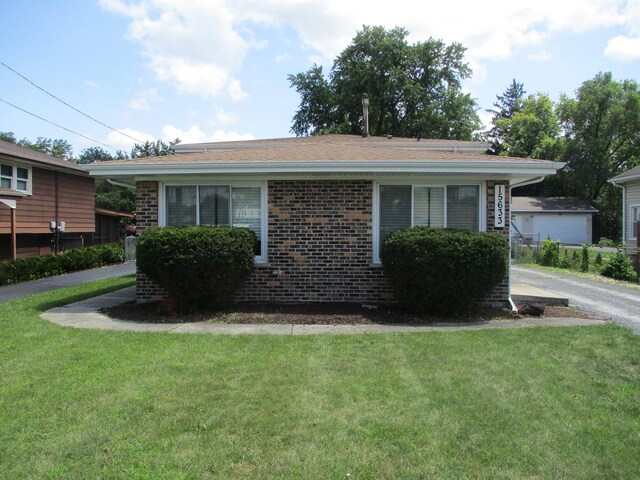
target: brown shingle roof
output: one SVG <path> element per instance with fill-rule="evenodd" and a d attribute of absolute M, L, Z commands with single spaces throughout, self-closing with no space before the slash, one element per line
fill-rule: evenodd
<path fill-rule="evenodd" d="M 69 173 L 80 175 L 86 175 L 86 173 L 81 167 L 74 163 L 20 146 L 16 145 L 12 143 L 0 140 L 0 156 L 5 157 L 12 157 L 45 168 L 57 170 L 70 170 Z"/>
<path fill-rule="evenodd" d="M 510 163 L 551 163 L 545 160 L 496 156 L 479 153 L 466 153 L 403 147 L 405 142 L 392 146 L 384 145 L 384 149 L 374 142 L 368 142 L 360 137 L 365 142 L 361 144 L 354 140 L 337 141 L 331 136 L 320 136 L 309 142 L 308 138 L 292 139 L 301 141 L 287 141 L 286 145 L 264 141 L 259 148 L 255 146 L 244 148 L 224 149 L 199 153 L 187 153 L 158 157 L 150 157 L 102 162 L 101 165 L 130 164 L 171 164 L 194 163 L 279 162 L 347 161 L 426 161 L 439 162 L 454 161 Z"/>

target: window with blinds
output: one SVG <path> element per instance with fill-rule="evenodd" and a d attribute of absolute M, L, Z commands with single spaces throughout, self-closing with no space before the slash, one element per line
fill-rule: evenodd
<path fill-rule="evenodd" d="M 262 217 L 262 189 L 258 186 L 235 186 L 191 185 L 187 186 L 166 186 L 166 225 L 173 226 L 208 225 L 212 226 L 229 225 L 248 228 L 255 233 L 258 241 L 256 255 L 260 256 L 262 251 Z"/>
<path fill-rule="evenodd" d="M 470 230 L 478 230 L 479 226 L 479 188 L 476 184 L 469 186 L 447 186 L 447 219 L 446 226 L 449 228 L 456 228 Z"/>
<path fill-rule="evenodd" d="M 480 202 L 478 185 L 421 186 L 417 185 L 380 185 L 379 190 L 378 221 L 378 256 L 385 238 L 392 232 L 412 226 L 425 226 L 435 228 L 441 228 L 445 227 L 475 230 L 479 230 L 479 210 Z"/>

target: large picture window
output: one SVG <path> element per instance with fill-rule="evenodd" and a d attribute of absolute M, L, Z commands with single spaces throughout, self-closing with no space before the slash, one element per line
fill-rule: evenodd
<path fill-rule="evenodd" d="M 26 193 L 30 193 L 31 189 L 31 172 L 29 168 L 22 167 L 6 164 L 0 164 L 0 186 L 10 189 L 20 191 Z"/>
<path fill-rule="evenodd" d="M 374 244 L 376 261 L 378 261 L 383 241 L 392 232 L 412 226 L 425 226 L 435 228 L 455 228 L 473 230 L 480 230 L 480 185 L 457 185 L 435 186 L 409 185 L 379 185 L 377 212 L 377 230 Z"/>
<path fill-rule="evenodd" d="M 265 243 L 263 223 L 265 216 L 266 207 L 263 201 L 263 186 L 205 185 L 178 185 L 165 187 L 166 226 L 185 226 L 202 225 L 219 226 L 223 225 L 245 227 L 253 231 L 256 235 L 258 242 L 256 256 L 258 261 L 266 259 Z"/>

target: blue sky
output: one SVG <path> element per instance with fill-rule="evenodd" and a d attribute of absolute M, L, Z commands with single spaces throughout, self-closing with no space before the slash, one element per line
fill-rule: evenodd
<path fill-rule="evenodd" d="M 300 98 L 288 85 L 287 75 L 307 70 L 316 61 L 328 70 L 334 57 L 347 45 L 362 25 L 405 26 L 411 33 L 411 43 L 431 37 L 464 44 L 474 75 L 463 87 L 478 101 L 481 117 L 514 78 L 523 83 L 528 93 L 545 92 L 555 101 L 562 92 L 571 96 L 583 81 L 593 78 L 599 71 L 611 71 L 616 79 L 640 79 L 640 0 L 487 1 L 477 2 L 454 0 L 439 2 L 398 0 L 394 2 L 326 0 L 65 0 L 50 2 L 25 0 L 5 3 L 0 20 L 0 60 L 61 99 L 106 124 L 140 140 L 181 138 L 184 142 L 283 137 L 290 135 L 289 128 Z M 0 64 L 0 99 L 110 146 L 130 150 L 133 140 L 107 129 L 54 100 Z M 11 131 L 19 138 L 64 138 L 72 144 L 76 155 L 88 146 L 101 146 L 0 102 L 0 131 Z"/>

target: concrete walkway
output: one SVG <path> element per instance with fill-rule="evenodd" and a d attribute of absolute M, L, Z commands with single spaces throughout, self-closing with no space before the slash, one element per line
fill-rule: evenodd
<path fill-rule="evenodd" d="M 31 295 L 98 280 L 136 274 L 136 268 L 135 262 L 126 262 L 128 263 L 119 264 L 75 272 L 21 283 L 13 285 L 4 286 L 0 287 L 0 302 L 4 302 L 12 299 L 21 298 Z"/>
<path fill-rule="evenodd" d="M 510 328 L 517 328 L 551 326 L 572 326 L 605 325 L 606 321 L 600 320 L 571 318 L 531 318 L 496 320 L 468 323 L 438 323 L 426 325 L 398 324 L 388 325 L 372 324 L 350 325 L 307 325 L 285 324 L 272 325 L 258 324 L 253 325 L 216 323 L 147 323 L 113 319 L 98 312 L 99 309 L 116 305 L 133 300 L 135 293 L 135 287 L 129 287 L 114 292 L 65 306 L 52 309 L 42 314 L 43 318 L 56 324 L 67 327 L 108 330 L 121 330 L 147 332 L 228 334 L 232 335 L 253 334 L 288 335 L 336 334 L 389 333 L 403 333 L 433 331 L 447 331 Z"/>

